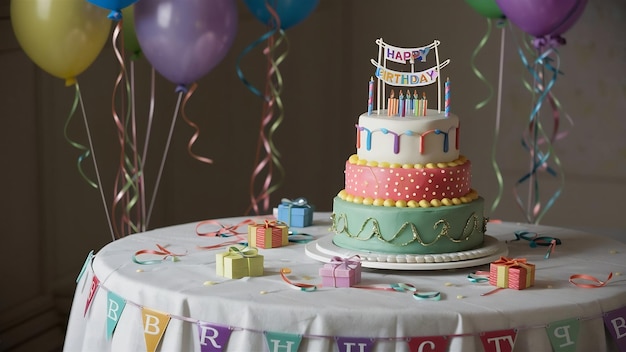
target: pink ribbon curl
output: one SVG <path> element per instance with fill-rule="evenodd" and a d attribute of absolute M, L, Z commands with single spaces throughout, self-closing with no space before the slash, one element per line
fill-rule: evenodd
<path fill-rule="evenodd" d="M 575 274 L 570 276 L 569 282 L 574 285 L 581 288 L 597 288 L 606 286 L 611 279 L 613 275 L 612 271 L 604 282 L 593 276 L 585 274 Z M 573 280 L 583 280 L 591 282 L 590 284 L 586 283 L 578 283 Z"/>

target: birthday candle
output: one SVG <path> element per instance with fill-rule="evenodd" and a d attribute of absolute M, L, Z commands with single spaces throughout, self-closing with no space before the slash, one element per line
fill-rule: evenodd
<path fill-rule="evenodd" d="M 392 116 L 393 107 L 393 103 L 395 94 L 393 88 L 390 92 L 390 95 L 388 99 L 387 109 L 388 111 L 388 116 Z"/>
<path fill-rule="evenodd" d="M 368 89 L 368 115 L 371 115 L 373 108 L 373 98 L 374 82 L 373 77 L 371 77 L 369 82 Z"/>
<path fill-rule="evenodd" d="M 427 93 L 423 92 L 423 116 L 426 116 L 427 114 L 427 103 L 426 94 Z"/>
<path fill-rule="evenodd" d="M 450 82 L 448 77 L 445 83 L 445 117 L 448 117 L 450 112 Z"/>
<path fill-rule="evenodd" d="M 402 90 L 400 90 L 399 95 L 399 115 L 404 117 L 405 116 L 404 112 L 405 104 L 404 96 L 402 92 Z"/>
<path fill-rule="evenodd" d="M 419 97 L 416 90 L 414 90 L 413 97 L 413 114 L 416 116 L 418 116 L 419 104 Z"/>

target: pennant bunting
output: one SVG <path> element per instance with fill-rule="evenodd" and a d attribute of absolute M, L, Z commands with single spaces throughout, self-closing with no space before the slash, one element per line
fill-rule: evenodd
<path fill-rule="evenodd" d="M 336 342 L 339 352 L 370 352 L 374 346 L 375 340 L 371 338 L 355 337 L 336 337 Z"/>
<path fill-rule="evenodd" d="M 554 352 L 576 352 L 579 328 L 579 320 L 576 318 L 569 319 L 553 322 L 546 326 L 546 331 Z"/>
<path fill-rule="evenodd" d="M 170 315 L 143 307 L 142 310 L 142 316 L 144 331 L 144 336 L 146 344 L 146 352 L 155 352 L 160 341 L 165 331 L 170 320 Z"/>
<path fill-rule="evenodd" d="M 199 321 L 197 325 L 198 326 L 199 338 L 201 352 L 205 352 L 224 351 L 228 342 L 231 333 L 231 329 L 227 327 L 217 325 Z"/>
<path fill-rule="evenodd" d="M 302 339 L 301 335 L 285 333 L 277 332 L 271 332 L 267 331 L 269 332 L 265 332 L 266 341 L 270 352 L 297 352 Z"/>
<path fill-rule="evenodd" d="M 92 249 L 88 254 L 88 255 L 76 279 L 76 283 L 78 283 L 90 265 L 94 255 L 94 251 Z"/>
<path fill-rule="evenodd" d="M 116 294 L 111 291 L 108 291 L 107 296 L 107 339 L 110 340 L 117 325 L 120 317 L 126 305 L 126 301 L 122 298 Z"/>
<path fill-rule="evenodd" d="M 516 329 L 508 329 L 504 330 L 485 332 L 480 334 L 480 338 L 485 352 L 510 352 L 513 350 L 516 337 L 517 333 Z"/>
<path fill-rule="evenodd" d="M 611 311 L 607 313 L 603 316 L 605 326 L 614 340 L 620 352 L 626 352 L 626 307 L 622 307 L 622 308 Z"/>
<path fill-rule="evenodd" d="M 86 303 L 86 304 L 84 312 L 84 316 L 86 316 L 88 310 L 97 291 L 99 287 L 99 279 L 94 275 L 92 279 L 92 281 L 88 297 Z"/>
<path fill-rule="evenodd" d="M 410 351 L 415 352 L 419 351 L 438 352 L 446 352 L 448 349 L 448 338 L 445 336 L 430 336 L 426 337 L 412 337 L 408 339 L 407 343 Z"/>

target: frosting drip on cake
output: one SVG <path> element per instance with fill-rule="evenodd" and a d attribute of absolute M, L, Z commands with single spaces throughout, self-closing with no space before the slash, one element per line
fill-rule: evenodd
<path fill-rule="evenodd" d="M 377 111 L 371 115 L 363 114 L 359 117 L 359 122 L 356 126 L 357 132 L 356 147 L 358 157 L 362 159 L 401 164 L 424 164 L 432 162 L 450 162 L 456 160 L 459 156 L 459 118 L 455 115 L 451 114 L 447 117 L 442 113 L 435 110 L 428 110 L 427 116 L 387 116 L 386 110 Z"/>

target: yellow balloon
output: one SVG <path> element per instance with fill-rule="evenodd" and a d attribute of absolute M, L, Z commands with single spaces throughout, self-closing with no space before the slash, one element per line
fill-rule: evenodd
<path fill-rule="evenodd" d="M 45 71 L 57 77 L 65 79 L 67 86 L 75 84 L 75 78 L 93 63 L 106 43 L 111 27 L 111 22 L 107 17 L 107 10 L 94 5 L 85 0 L 11 0 L 11 21 L 17 39 L 23 49 L 33 62 Z"/>

